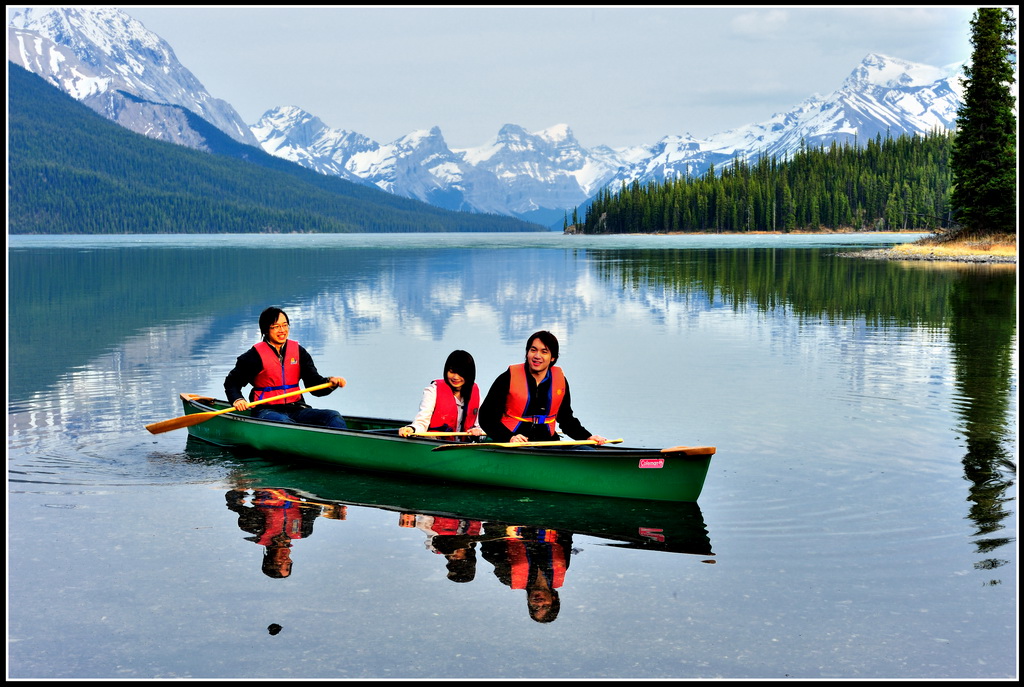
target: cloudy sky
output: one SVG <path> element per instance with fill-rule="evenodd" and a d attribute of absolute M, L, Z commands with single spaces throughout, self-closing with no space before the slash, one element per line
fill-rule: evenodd
<path fill-rule="evenodd" d="M 814 94 L 834 91 L 867 54 L 874 52 L 938 67 L 970 58 L 970 21 L 976 6 L 834 7 L 736 6 L 727 8 L 639 6 L 529 7 L 219 7 L 125 6 L 120 7 L 170 44 L 179 59 L 214 96 L 230 102 L 250 125 L 271 107 L 294 104 L 319 117 L 329 127 L 358 132 L 384 144 L 416 130 L 439 126 L 450 147 L 477 147 L 493 137 L 505 123 L 515 123 L 532 132 L 565 122 L 584 146 L 607 145 L 615 147 L 655 143 L 664 136 L 689 133 L 699 138 L 771 117 Z"/>

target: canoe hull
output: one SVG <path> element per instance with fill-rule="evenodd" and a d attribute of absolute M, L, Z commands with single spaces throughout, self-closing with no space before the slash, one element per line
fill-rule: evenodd
<path fill-rule="evenodd" d="M 346 416 L 348 431 L 260 420 L 233 412 L 219 415 L 188 428 L 190 435 L 219 446 L 240 447 L 369 471 L 399 473 L 415 479 L 450 481 L 513 488 L 638 499 L 695 502 L 701 493 L 712 455 L 687 455 L 682 452 L 663 453 L 658 449 L 611 447 L 589 448 L 471 448 L 437 451 L 432 450 L 446 443 L 435 439 L 398 437 L 396 430 L 406 421 Z M 227 406 L 221 401 L 181 394 L 185 414 L 218 410 Z"/>

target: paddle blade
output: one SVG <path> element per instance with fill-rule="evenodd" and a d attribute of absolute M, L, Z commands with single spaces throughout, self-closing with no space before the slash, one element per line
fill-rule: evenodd
<path fill-rule="evenodd" d="M 677 446 L 661 449 L 661 452 L 666 453 L 681 453 L 685 455 L 713 455 L 716 451 L 716 447 L 708 446 Z"/>
<path fill-rule="evenodd" d="M 218 412 L 202 412 L 188 415 L 147 425 L 146 428 L 151 434 L 158 434 L 199 424 L 219 414 Z"/>
<path fill-rule="evenodd" d="M 148 425 L 145 428 L 153 434 L 157 434 L 191 426 L 201 423 L 215 416 L 233 411 L 234 407 L 229 407 L 222 410 L 191 414 L 177 418 Z M 292 391 L 252 402 L 251 406 L 267 403 L 308 392 L 330 388 L 333 384 L 329 381 L 322 384 Z M 339 386 L 345 386 L 344 379 Z"/>

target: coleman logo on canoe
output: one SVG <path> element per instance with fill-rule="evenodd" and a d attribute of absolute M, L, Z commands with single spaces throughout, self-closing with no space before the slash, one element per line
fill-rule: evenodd
<path fill-rule="evenodd" d="M 665 462 L 663 458 L 652 459 L 646 458 L 642 458 L 639 462 L 639 468 L 662 468 Z"/>

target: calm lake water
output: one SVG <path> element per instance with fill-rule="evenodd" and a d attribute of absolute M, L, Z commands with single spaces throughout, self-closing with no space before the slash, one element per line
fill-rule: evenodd
<path fill-rule="evenodd" d="M 1017 354 L 1016 267 L 893 263 L 837 257 L 836 253 L 912 240 L 916 236 L 605 237 L 468 235 L 8 238 L 8 678 L 436 679 L 617 678 L 916 678 L 1005 679 L 1017 676 Z M 281 462 L 272 456 L 234 453 L 188 440 L 186 430 L 150 435 L 144 425 L 181 415 L 181 391 L 223 397 L 222 381 L 238 355 L 258 339 L 257 314 L 272 303 L 289 311 L 293 337 L 309 349 L 323 374 L 346 376 L 348 386 L 313 404 L 349 414 L 409 418 L 451 349 L 473 353 L 482 390 L 508 365 L 522 360 L 526 336 L 541 327 L 557 333 L 577 415 L 590 430 L 632 446 L 713 445 L 719 447 L 698 504 L 656 504 L 429 484 Z M 526 592 L 510 578 L 510 530 L 564 561 L 556 620 L 538 623 L 529 616 Z M 310 502 L 291 547 L 292 574 L 284 579 L 264 573 L 257 488 Z M 444 526 L 479 534 L 465 563 L 446 560 Z"/>

